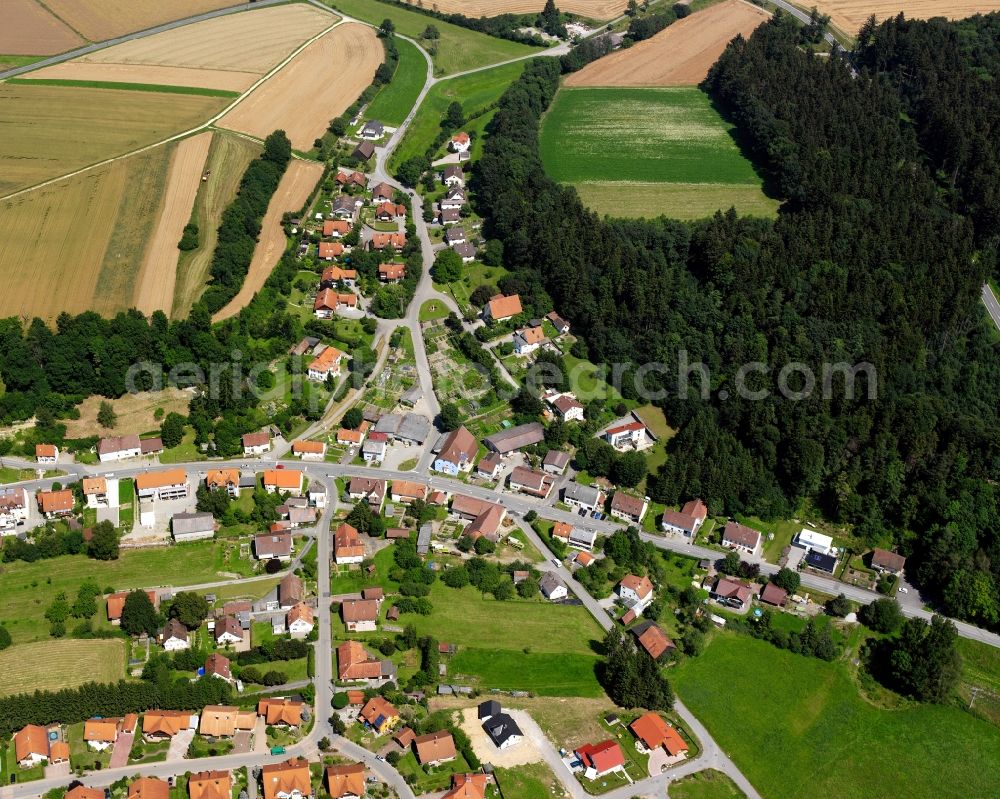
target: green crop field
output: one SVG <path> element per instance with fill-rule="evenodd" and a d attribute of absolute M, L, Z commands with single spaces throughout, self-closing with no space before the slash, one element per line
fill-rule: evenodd
<path fill-rule="evenodd" d="M 402 39 L 397 39 L 396 44 L 399 54 L 399 60 L 392 80 L 382 88 L 365 111 L 365 117 L 377 119 L 390 126 L 398 126 L 403 122 L 413 106 L 423 86 L 426 74 L 426 63 L 424 57 L 414 44 Z"/>
<path fill-rule="evenodd" d="M 649 217 L 664 215 L 685 219 L 701 218 L 733 205 L 743 214 L 774 216 L 778 203 L 762 194 L 761 182 L 750 162 L 742 155 L 731 134 L 731 128 L 713 108 L 708 97 L 696 88 L 636 89 L 608 88 L 561 89 L 543 120 L 540 143 L 542 159 L 549 176 L 576 187 L 585 203 L 599 213 L 616 216 Z"/>
<path fill-rule="evenodd" d="M 906 703 L 894 710 L 879 709 L 860 696 L 845 663 L 830 663 L 780 650 L 765 642 L 725 633 L 717 635 L 701 656 L 684 661 L 671 675 L 676 692 L 764 797 L 834 796 L 844 799 L 905 795 L 909 799 L 994 795 L 1000 766 L 1000 729 L 955 707 Z"/>
<path fill-rule="evenodd" d="M 0 653 L 0 672 L 5 677 L 0 683 L 0 697 L 37 690 L 52 690 L 75 687 L 91 681 L 113 682 L 125 677 L 125 646 L 122 640 L 88 640 L 63 639 L 42 641 L 11 647 Z"/>
<path fill-rule="evenodd" d="M 377 25 L 387 18 L 394 21 L 396 32 L 417 40 L 429 25 L 433 25 L 439 31 L 440 36 L 433 59 L 436 74 L 443 75 L 468 70 L 525 56 L 539 52 L 538 48 L 486 35 L 439 20 L 429 16 L 375 0 L 322 0 L 328 5 L 352 17 Z"/>
<path fill-rule="evenodd" d="M 409 127 L 406 134 L 394 152 L 389 164 L 393 170 L 410 157 L 422 156 L 432 144 L 440 129 L 440 125 L 451 102 L 456 101 L 461 103 L 466 117 L 484 109 L 496 102 L 510 84 L 520 76 L 524 68 L 524 62 L 517 62 L 436 83 L 429 91 Z M 468 127 L 472 130 L 476 119 Z"/>
<path fill-rule="evenodd" d="M 0 619 L 8 628 L 15 644 L 47 639 L 49 626 L 44 617 L 45 611 L 57 593 L 65 591 L 71 604 L 80 584 L 87 579 L 94 579 L 102 589 L 107 587 L 122 590 L 139 587 L 178 586 L 220 580 L 219 571 L 233 571 L 236 565 L 225 560 L 226 543 L 205 540 L 176 547 L 124 550 L 117 561 L 95 561 L 83 555 L 69 555 L 28 563 L 21 562 L 7 563 L 0 565 Z M 99 604 L 98 619 L 105 619 L 103 605 Z M 71 619 L 66 625 L 70 629 L 76 621 Z M 16 646 L 7 651 L 17 651 Z"/>

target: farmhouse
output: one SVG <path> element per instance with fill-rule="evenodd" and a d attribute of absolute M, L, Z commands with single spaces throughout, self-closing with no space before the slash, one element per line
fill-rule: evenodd
<path fill-rule="evenodd" d="M 353 526 L 345 522 L 338 526 L 334 535 L 334 559 L 337 565 L 344 565 L 363 562 L 365 549 L 358 532 Z"/>
<path fill-rule="evenodd" d="M 139 456 L 142 450 L 138 435 L 127 435 L 119 437 L 100 438 L 97 447 L 97 453 L 101 463 L 118 461 Z"/>
<path fill-rule="evenodd" d="M 897 575 L 902 574 L 905 564 L 905 557 L 896 553 L 884 549 L 876 548 L 873 552 L 871 560 L 872 568 L 881 573 L 887 573 Z"/>
<path fill-rule="evenodd" d="M 376 600 L 348 599 L 341 602 L 341 618 L 349 632 L 374 632 L 377 627 L 379 604 Z"/>
<path fill-rule="evenodd" d="M 597 486 L 584 486 L 574 481 L 566 485 L 563 492 L 563 500 L 568 506 L 583 508 L 590 512 L 594 512 L 603 506 L 605 499 L 604 495 Z"/>
<path fill-rule="evenodd" d="M 325 774 L 327 789 L 331 799 L 358 799 L 365 795 L 367 789 L 365 777 L 365 767 L 363 763 L 354 763 L 349 765 L 327 766 Z"/>
<path fill-rule="evenodd" d="M 375 433 L 384 433 L 393 439 L 416 444 L 423 444 L 430 435 L 431 423 L 427 418 L 415 413 L 410 412 L 403 414 L 394 413 L 381 415 L 375 426 Z"/>
<path fill-rule="evenodd" d="M 648 508 L 648 499 L 627 494 L 621 490 L 617 490 L 612 499 L 610 507 L 610 512 L 613 517 L 632 522 L 636 524 L 640 523 Z"/>
<path fill-rule="evenodd" d="M 544 427 L 536 421 L 526 424 L 513 427 L 486 437 L 484 443 L 488 449 L 499 454 L 504 455 L 516 450 L 539 443 L 544 440 Z"/>
<path fill-rule="evenodd" d="M 367 727 L 373 730 L 379 735 L 384 735 L 396 725 L 400 719 L 399 711 L 390 703 L 380 696 L 374 696 L 366 702 L 358 714 L 359 720 Z"/>
<path fill-rule="evenodd" d="M 661 526 L 664 531 L 691 537 L 695 536 L 707 516 L 707 508 L 700 498 L 690 501 L 683 506 L 679 512 L 668 509 L 664 511 Z"/>
<path fill-rule="evenodd" d="M 283 469 L 276 469 L 263 472 L 262 481 L 263 488 L 269 493 L 282 492 L 287 492 L 295 496 L 301 495 L 303 484 L 303 473 L 297 470 Z"/>
<path fill-rule="evenodd" d="M 287 611 L 286 618 L 286 628 L 291 637 L 297 639 L 302 639 L 307 637 L 312 631 L 314 627 L 314 613 L 312 608 L 307 604 L 303 602 L 299 602 Z"/>
<path fill-rule="evenodd" d="M 305 592 L 304 587 L 301 579 L 294 572 L 290 572 L 282 578 L 278 585 L 278 593 L 279 605 L 283 610 L 287 610 L 304 600 Z"/>
<path fill-rule="evenodd" d="M 503 321 L 509 319 L 522 313 L 522 307 L 519 295 L 515 294 L 509 296 L 497 295 L 490 299 L 484 308 L 483 313 L 484 320 L 488 323 Z"/>
<path fill-rule="evenodd" d="M 256 535 L 254 539 L 254 550 L 257 560 L 264 560 L 277 559 L 283 561 L 290 561 L 292 553 L 293 542 L 291 533 L 282 532 Z"/>
<path fill-rule="evenodd" d="M 383 664 L 368 653 L 360 642 L 351 639 L 337 647 L 338 673 L 340 681 L 380 680 L 383 675 Z"/>
<path fill-rule="evenodd" d="M 648 577 L 631 574 L 626 574 L 617 586 L 617 592 L 623 603 L 638 616 L 652 602 L 654 597 L 653 586 Z"/>
<path fill-rule="evenodd" d="M 271 441 L 270 434 L 266 431 L 256 431 L 258 432 L 249 433 L 242 435 L 242 443 L 244 455 L 261 455 L 271 449 Z"/>
<path fill-rule="evenodd" d="M 183 468 L 177 468 L 145 473 L 135 476 L 135 486 L 137 495 L 140 501 L 147 500 L 175 500 L 187 497 L 189 492 L 187 476 Z"/>
<path fill-rule="evenodd" d="M 436 765 L 454 760 L 457 754 L 453 738 L 449 732 L 443 730 L 415 737 L 413 743 L 418 762 L 422 765 Z"/>
<path fill-rule="evenodd" d="M 761 544 L 761 536 L 760 532 L 731 520 L 725 526 L 722 539 L 723 546 L 753 555 L 758 554 Z"/>
<path fill-rule="evenodd" d="M 264 794 L 264 799 L 305 799 L 312 795 L 311 775 L 308 761 L 301 758 L 296 759 L 292 758 L 282 763 L 264 765 L 261 769 L 261 782 Z"/>
<path fill-rule="evenodd" d="M 575 753 L 582 764 L 586 778 L 593 781 L 616 771 L 623 771 L 625 764 L 624 754 L 618 744 L 611 740 L 606 740 L 597 744 L 586 744 L 578 748 Z"/>
<path fill-rule="evenodd" d="M 59 451 L 55 445 L 51 444 L 36 444 L 35 451 L 36 461 L 41 464 L 52 464 L 57 462 Z"/>
<path fill-rule="evenodd" d="M 323 442 L 307 440 L 297 440 L 292 443 L 291 452 L 304 460 L 321 460 L 325 457 L 327 445 Z"/>
<path fill-rule="evenodd" d="M 68 489 L 64 489 L 56 491 L 39 491 L 36 495 L 40 512 L 48 519 L 72 514 L 75 504 L 75 499 L 72 491 Z"/>
<path fill-rule="evenodd" d="M 522 356 L 528 355 L 538 349 L 546 339 L 542 326 L 531 327 L 521 328 L 513 334 L 512 339 L 515 354 Z"/>
<path fill-rule="evenodd" d="M 367 161 L 374 155 L 375 149 L 374 144 L 370 141 L 362 141 L 352 152 L 352 158 L 359 161 Z"/>
<path fill-rule="evenodd" d="M 239 496 L 240 488 L 240 474 L 238 469 L 214 469 L 208 471 L 205 478 L 206 486 L 209 490 L 225 490 L 230 496 L 235 498 Z"/>
<path fill-rule="evenodd" d="M 309 364 L 307 373 L 310 380 L 323 381 L 331 376 L 335 377 L 340 374 L 340 363 L 344 356 L 340 351 L 333 347 L 327 347 Z"/>
<path fill-rule="evenodd" d="M 173 539 L 178 543 L 213 538 L 215 533 L 215 525 L 214 518 L 211 513 L 203 512 L 187 512 L 172 515 L 171 526 Z"/>
<path fill-rule="evenodd" d="M 512 490 L 532 496 L 544 499 L 548 498 L 554 486 L 554 480 L 549 474 L 543 471 L 536 471 L 519 465 L 513 469 L 509 479 L 509 485 Z"/>
<path fill-rule="evenodd" d="M 461 426 L 447 435 L 433 465 L 434 470 L 456 476 L 460 471 L 469 471 L 472 466 L 472 462 L 478 450 L 478 442 L 465 426 Z"/>

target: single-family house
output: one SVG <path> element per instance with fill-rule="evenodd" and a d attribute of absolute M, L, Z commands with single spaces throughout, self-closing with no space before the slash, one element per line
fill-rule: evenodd
<path fill-rule="evenodd" d="M 617 771 L 624 771 L 625 761 L 624 755 L 619 745 L 610 739 L 594 744 L 586 744 L 578 748 L 575 753 L 582 765 L 585 777 L 590 780 L 595 780 Z"/>
<path fill-rule="evenodd" d="M 291 450 L 293 454 L 304 460 L 322 460 L 325 456 L 327 446 L 325 442 L 306 440 L 297 440 L 293 442 Z"/>
<path fill-rule="evenodd" d="M 281 763 L 264 765 L 261 769 L 260 777 L 264 795 L 264 799 L 307 799 L 312 796 L 312 788 L 310 766 L 309 762 L 302 758 L 291 758 Z"/>
<path fill-rule="evenodd" d="M 688 751 L 688 745 L 674 727 L 666 723 L 659 714 L 651 711 L 640 716 L 628 726 L 636 737 L 637 748 L 643 752 L 651 752 L 662 747 L 669 756 L 673 757 Z"/>
<path fill-rule="evenodd" d="M 396 252 L 402 250 L 406 243 L 406 234 L 403 232 L 374 232 L 368 246 L 374 251 L 381 250 L 391 246 Z"/>
<path fill-rule="evenodd" d="M 383 181 L 376 184 L 372 187 L 372 203 L 376 205 L 391 201 L 394 195 L 394 190 L 392 186 L 386 182 Z"/>
<path fill-rule="evenodd" d="M 353 763 L 348 765 L 328 766 L 325 773 L 326 786 L 331 799 L 360 799 L 365 795 L 367 788 L 364 763 Z"/>
<path fill-rule="evenodd" d="M 130 591 L 123 591 L 108 595 L 106 601 L 108 620 L 114 625 L 119 625 L 124 605 Z M 159 597 L 156 591 L 148 589 L 145 593 L 155 608 L 159 608 Z"/>
<path fill-rule="evenodd" d="M 826 554 L 814 551 L 810 551 L 806 553 L 804 560 L 806 564 L 814 569 L 825 572 L 829 574 L 833 574 L 836 568 L 837 562 L 837 557 L 831 554 Z"/>
<path fill-rule="evenodd" d="M 459 208 L 450 207 L 446 208 L 442 208 L 439 202 L 438 207 L 438 222 L 442 225 L 446 225 L 455 224 L 461 221 L 461 212 Z"/>
<path fill-rule="evenodd" d="M 635 419 L 621 423 L 617 423 L 605 430 L 602 436 L 605 440 L 618 450 L 634 449 L 639 450 L 648 446 L 651 438 L 647 428 L 641 421 Z"/>
<path fill-rule="evenodd" d="M 546 338 L 542 326 L 527 327 L 517 330 L 512 336 L 512 340 L 515 354 L 519 356 L 525 356 L 537 350 L 544 342 Z"/>
<path fill-rule="evenodd" d="M 346 599 L 341 604 L 341 618 L 349 632 L 374 632 L 377 628 L 379 604 L 376 600 L 353 599 Z"/>
<path fill-rule="evenodd" d="M 339 242 L 319 242 L 317 249 L 317 257 L 321 260 L 331 261 L 343 255 L 345 251 L 345 245 Z M 338 220 L 336 221 L 344 221 L 346 224 L 346 220 Z"/>
<path fill-rule="evenodd" d="M 488 324 L 507 320 L 521 314 L 523 310 L 519 295 L 515 294 L 507 296 L 501 295 L 496 295 L 489 300 L 484 307 L 483 312 L 483 318 Z"/>
<path fill-rule="evenodd" d="M 539 582 L 539 587 L 543 595 L 551 601 L 557 601 L 568 598 L 568 589 L 561 579 L 553 572 L 549 571 L 544 574 Z"/>
<path fill-rule="evenodd" d="M 232 678 L 230 662 L 228 658 L 221 654 L 217 653 L 212 653 L 206 660 L 205 667 L 205 676 L 215 677 L 230 682 Z"/>
<path fill-rule="evenodd" d="M 585 417 L 585 408 L 572 393 L 547 391 L 544 398 L 551 407 L 554 413 L 564 422 L 573 421 L 583 422 Z M 539 326 L 537 330 L 543 330 Z"/>
<path fill-rule="evenodd" d="M 826 555 L 833 554 L 834 547 L 832 537 L 817 532 L 803 527 L 794 539 L 793 544 L 804 549 L 808 552 L 816 552 Z"/>
<path fill-rule="evenodd" d="M 265 698 L 258 701 L 257 714 L 263 717 L 265 722 L 269 726 L 279 726 L 292 728 L 301 726 L 304 702 L 292 700 L 288 698 Z"/>
<path fill-rule="evenodd" d="M 177 468 L 147 472 L 137 475 L 134 480 L 137 495 L 140 501 L 149 500 L 173 500 L 186 498 L 189 494 L 189 487 L 187 475 L 183 468 Z"/>
<path fill-rule="evenodd" d="M 0 489 L 0 534 L 5 534 L 14 531 L 19 525 L 23 525 L 27 520 L 29 515 L 28 504 L 28 497 L 26 489 L 19 487 Z M 103 498 L 107 503 L 107 496 Z M 104 478 L 99 479 L 104 483 Z M 88 478 L 84 478 L 85 484 Z"/>
<path fill-rule="evenodd" d="M 355 640 L 349 640 L 337 647 L 338 672 L 339 680 L 343 682 L 364 680 L 377 681 L 381 679 L 383 674 L 383 663 L 369 654 L 361 643 Z"/>
<path fill-rule="evenodd" d="M 40 512 L 49 519 L 73 514 L 75 499 L 72 491 L 67 488 L 55 491 L 38 491 L 36 497 Z"/>
<path fill-rule="evenodd" d="M 905 557 L 897 553 L 887 550 L 875 547 L 871 559 L 872 568 L 881 573 L 888 573 L 898 576 L 902 574 L 905 564 Z"/>
<path fill-rule="evenodd" d="M 552 311 L 545 316 L 550 321 L 560 335 L 570 332 L 570 323 L 564 319 L 556 312 Z"/>
<path fill-rule="evenodd" d="M 444 238 L 445 243 L 451 246 L 457 244 L 462 243 L 467 241 L 466 232 L 463 226 L 452 226 L 445 231 Z"/>
<path fill-rule="evenodd" d="M 450 245 L 454 252 L 456 252 L 461 258 L 464 263 L 470 263 L 475 260 L 477 253 L 475 245 L 468 241 L 463 241 Z"/>
<path fill-rule="evenodd" d="M 97 453 L 101 463 L 112 462 L 140 456 L 142 449 L 139 437 L 135 435 L 124 435 L 126 436 L 101 438 L 97 445 Z"/>
<path fill-rule="evenodd" d="M 334 534 L 334 559 L 337 565 L 359 564 L 363 561 L 365 554 L 365 547 L 356 528 L 345 522 L 338 526 Z"/>
<path fill-rule="evenodd" d="M 105 794 L 103 789 L 89 788 L 81 784 L 77 784 L 76 786 L 66 791 L 64 799 L 105 799 Z"/>
<path fill-rule="evenodd" d="M 689 500 L 678 512 L 670 509 L 665 510 L 661 522 L 661 526 L 664 531 L 678 534 L 688 537 L 694 537 L 707 517 L 707 507 L 701 499 Z"/>
<path fill-rule="evenodd" d="M 308 364 L 307 375 L 309 379 L 317 381 L 324 381 L 331 376 L 336 377 L 340 375 L 341 362 L 344 357 L 343 353 L 333 347 L 327 347 Z"/>
<path fill-rule="evenodd" d="M 501 712 L 490 717 L 482 723 L 482 728 L 496 747 L 501 750 L 507 749 L 517 744 L 523 737 L 523 733 L 515 721 L 509 714 Z"/>
<path fill-rule="evenodd" d="M 380 263 L 378 269 L 380 282 L 388 283 L 398 283 L 405 277 L 406 269 L 404 263 L 391 262 L 393 263 Z"/>
<path fill-rule="evenodd" d="M 478 448 L 478 441 L 465 426 L 461 426 L 447 435 L 433 465 L 434 470 L 454 476 L 461 472 L 470 470 Z"/>
<path fill-rule="evenodd" d="M 546 453 L 542 463 L 543 468 L 547 473 L 558 475 L 564 474 L 571 460 L 571 456 L 567 452 L 553 449 Z"/>
<path fill-rule="evenodd" d="M 335 265 L 325 269 L 322 275 L 320 284 L 322 288 L 333 288 L 343 286 L 353 286 L 357 278 L 357 271 L 354 269 L 348 269 Z"/>
<path fill-rule="evenodd" d="M 57 462 L 59 452 L 58 447 L 52 444 L 36 444 L 35 451 L 36 461 L 40 464 L 53 464 Z"/>
<path fill-rule="evenodd" d="M 358 717 L 363 724 L 374 731 L 379 735 L 383 735 L 390 731 L 400 720 L 399 711 L 390 703 L 381 696 L 374 696 L 366 702 L 359 712 Z"/>
<path fill-rule="evenodd" d="M 563 491 L 563 502 L 572 507 L 584 508 L 589 512 L 596 511 L 603 507 L 605 499 L 603 492 L 596 486 L 586 486 L 572 481 L 566 485 Z"/>
<path fill-rule="evenodd" d="M 399 502 L 405 504 L 409 504 L 417 500 L 425 501 L 427 494 L 427 486 L 422 483 L 404 480 L 392 480 L 391 484 L 390 495 L 393 502 Z"/>
<path fill-rule="evenodd" d="M 334 199 L 331 205 L 331 213 L 340 220 L 347 221 L 353 221 L 358 207 L 355 198 L 348 195 L 340 195 Z"/>
<path fill-rule="evenodd" d="M 406 206 L 402 204 L 398 204 L 390 202 L 383 202 L 378 204 L 375 211 L 375 219 L 382 222 L 391 222 L 396 219 L 401 219 L 406 217 Z"/>
<path fill-rule="evenodd" d="M 362 446 L 361 452 L 363 459 L 367 462 L 380 462 L 384 459 L 388 446 L 389 437 L 387 433 L 375 431 L 369 433 Z"/>
<path fill-rule="evenodd" d="M 448 146 L 449 150 L 456 153 L 466 152 L 470 149 L 471 141 L 469 134 L 463 131 L 458 133 L 451 137 Z"/>
<path fill-rule="evenodd" d="M 657 624 L 652 621 L 646 620 L 630 628 L 630 632 L 635 636 L 637 644 L 648 653 L 653 660 L 658 660 L 665 654 L 672 650 L 676 650 L 676 646 Z"/>
<path fill-rule="evenodd" d="M 248 433 L 242 436 L 242 443 L 244 455 L 261 455 L 271 449 L 271 440 L 269 432 L 265 430 Z"/>
<path fill-rule="evenodd" d="M 254 550 L 257 560 L 267 560 L 276 559 L 287 562 L 291 559 L 293 544 L 292 533 L 284 532 L 259 534 L 254 537 Z"/>
<path fill-rule="evenodd" d="M 220 619 L 216 620 L 213 634 L 215 641 L 218 646 L 235 646 L 243 642 L 244 632 L 238 619 L 232 616 L 225 616 Z"/>
<path fill-rule="evenodd" d="M 453 186 L 447 190 L 443 196 L 439 201 L 439 208 L 443 211 L 460 211 L 465 205 L 467 201 L 467 195 L 464 188 L 457 186 Z M 462 232 L 463 236 L 462 240 L 464 240 L 464 229 Z M 453 243 L 446 239 L 446 243 Z"/>
<path fill-rule="evenodd" d="M 105 751 L 114 745 L 122 728 L 123 718 L 91 718 L 85 722 L 83 737 L 89 748 L 98 751 Z"/>
<path fill-rule="evenodd" d="M 372 141 L 381 139 L 385 134 L 385 128 L 382 122 L 376 119 L 372 119 L 365 122 L 364 126 L 360 130 L 359 135 L 362 139 Z"/>
<path fill-rule="evenodd" d="M 586 567 L 592 564 L 597 559 L 588 551 L 583 550 L 579 551 L 573 556 L 572 561 L 577 567 Z"/>
<path fill-rule="evenodd" d="M 634 496 L 618 489 L 612 498 L 610 506 L 610 512 L 613 517 L 636 524 L 640 523 L 648 508 L 649 502 L 648 498 Z"/>
<path fill-rule="evenodd" d="M 442 730 L 415 737 L 413 743 L 417 760 L 422 766 L 433 766 L 454 760 L 457 754 L 452 735 L 447 730 Z"/>
<path fill-rule="evenodd" d="M 143 715 L 142 728 L 142 734 L 145 741 L 154 742 L 169 740 L 181 732 L 190 729 L 195 729 L 197 725 L 197 716 L 185 711 L 157 710 L 149 710 Z"/>
<path fill-rule="evenodd" d="M 440 799 L 484 799 L 488 782 L 488 774 L 480 773 L 461 773 L 452 775 L 452 788 L 442 795 Z"/>
<path fill-rule="evenodd" d="M 170 618 L 161 630 L 159 634 L 159 641 L 165 651 L 171 652 L 185 650 L 190 648 L 189 635 L 186 627 L 175 618 Z"/>
<path fill-rule="evenodd" d="M 301 602 L 289 609 L 286 615 L 286 628 L 291 637 L 297 639 L 304 639 L 311 633 L 315 625 L 313 609 L 307 603 Z"/>
<path fill-rule="evenodd" d="M 555 485 L 553 477 L 546 472 L 534 470 L 523 466 L 518 466 L 513 469 L 509 479 L 509 487 L 513 490 L 543 499 L 547 499 Z"/>
<path fill-rule="evenodd" d="M 447 164 L 442 171 L 442 181 L 446 186 L 451 187 L 459 186 L 464 187 L 465 183 L 464 171 L 461 165 L 453 164 Z"/>
<path fill-rule="evenodd" d="M 762 536 L 758 531 L 731 520 L 725 526 L 721 542 L 723 546 L 729 548 L 752 555 L 758 554 L 761 546 Z"/>
<path fill-rule="evenodd" d="M 302 471 L 281 468 L 263 472 L 262 479 L 263 488 L 269 493 L 279 492 L 284 493 L 289 493 L 294 496 L 301 496 L 304 476 Z"/>
<path fill-rule="evenodd" d="M 355 160 L 365 162 L 371 159 L 375 151 L 375 145 L 370 141 L 361 141 L 352 152 L 352 158 Z"/>
<path fill-rule="evenodd" d="M 349 234 L 351 230 L 351 224 L 345 220 L 334 219 L 324 221 L 322 236 L 329 238 L 341 238 Z"/>
<path fill-rule="evenodd" d="M 225 490 L 229 496 L 235 498 L 239 496 L 240 490 L 240 473 L 238 469 L 232 468 L 225 468 L 221 469 L 211 469 L 207 471 L 205 480 L 206 486 L 209 490 Z"/>
<path fill-rule="evenodd" d="M 386 496 L 387 490 L 386 481 L 378 478 L 362 477 L 352 477 L 348 485 L 347 490 L 349 497 L 354 500 L 366 500 L 374 512 L 380 512 Z"/>
<path fill-rule="evenodd" d="M 495 453 L 489 453 L 482 458 L 477 465 L 476 470 L 477 476 L 490 480 L 496 480 L 502 471 L 503 466 L 501 456 Z"/>
<path fill-rule="evenodd" d="M 127 799 L 169 799 L 170 791 L 170 787 L 166 781 L 153 777 L 140 777 L 130 783 L 127 795 Z"/>
<path fill-rule="evenodd" d="M 199 772 L 192 774 L 188 782 L 189 799 L 229 799 L 232 794 L 232 781 L 230 772 L 217 770 Z"/>
<path fill-rule="evenodd" d="M 768 582 L 762 589 L 760 593 L 760 602 L 777 607 L 784 607 L 787 601 L 788 594 L 786 590 L 770 582 Z"/>
<path fill-rule="evenodd" d="M 37 725 L 27 725 L 13 735 L 16 762 L 22 768 L 29 768 L 49 760 L 50 750 L 48 731 L 45 727 Z"/>
<path fill-rule="evenodd" d="M 751 598 L 753 593 L 749 587 L 738 581 L 724 576 L 718 576 L 710 592 L 711 597 L 723 604 L 738 610 L 744 609 Z"/>
<path fill-rule="evenodd" d="M 654 595 L 653 585 L 648 577 L 631 574 L 626 574 L 617 586 L 617 592 L 622 602 L 638 616 L 653 601 Z"/>
<path fill-rule="evenodd" d="M 337 172 L 336 181 L 340 186 L 350 186 L 365 187 L 367 184 L 367 179 L 364 173 L 355 170 L 350 173 L 342 172 Z"/>

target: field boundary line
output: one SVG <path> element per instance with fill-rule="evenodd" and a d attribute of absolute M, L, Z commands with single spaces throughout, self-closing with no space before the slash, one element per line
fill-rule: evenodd
<path fill-rule="evenodd" d="M 337 27 L 353 20 L 341 17 L 335 22 L 300 45 L 278 64 L 260 78 L 230 104 L 198 126 L 128 152 L 103 160 L 0 197 L 0 201 L 10 200 L 27 193 L 87 172 L 91 170 L 117 161 L 193 135 L 214 126 L 224 116 L 241 103 L 254 91 L 273 77 L 307 47 Z M 227 128 L 218 127 L 217 129 L 232 132 Z"/>

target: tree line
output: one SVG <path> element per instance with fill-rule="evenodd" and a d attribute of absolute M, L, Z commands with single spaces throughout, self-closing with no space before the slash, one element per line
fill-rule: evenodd
<path fill-rule="evenodd" d="M 702 495 L 713 513 L 749 513 L 768 518 L 792 516 L 803 499 L 812 501 L 833 521 L 852 526 L 867 544 L 895 545 L 910 557 L 910 576 L 942 600 L 947 611 L 982 624 L 997 625 L 1000 547 L 997 487 L 990 480 L 1000 472 L 1000 364 L 986 336 L 978 289 L 992 267 L 992 255 L 977 246 L 974 222 L 949 198 L 929 161 L 895 87 L 880 75 L 855 74 L 842 56 L 820 59 L 800 49 L 796 25 L 779 14 L 749 37 L 731 42 L 702 86 L 737 127 L 738 142 L 759 166 L 769 192 L 785 199 L 778 220 L 741 218 L 732 210 L 702 221 L 601 219 L 583 207 L 575 191 L 557 184 L 544 174 L 538 147 L 539 120 L 558 88 L 560 65 L 544 58 L 532 62 L 501 99 L 472 182 L 478 206 L 529 298 L 548 298 L 583 336 L 592 361 L 629 364 L 621 390 L 627 399 L 638 395 L 628 376 L 637 363 L 665 363 L 671 368 L 645 383 L 666 393 L 658 402 L 679 432 L 668 444 L 668 462 L 646 482 L 650 496 L 669 505 Z M 783 364 L 872 363 L 877 373 L 877 396 L 869 398 L 864 376 L 852 398 L 837 381 L 830 398 L 784 399 L 775 389 L 775 377 Z M 771 390 L 763 401 L 722 395 L 743 363 L 765 363 L 769 375 L 748 380 L 748 388 Z M 676 364 L 705 363 L 708 381 L 692 376 L 684 390 Z"/>

